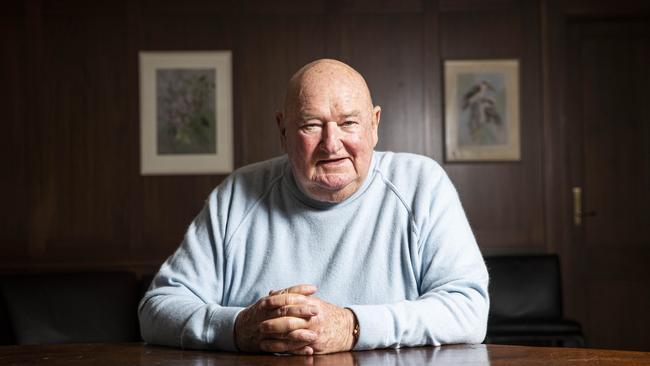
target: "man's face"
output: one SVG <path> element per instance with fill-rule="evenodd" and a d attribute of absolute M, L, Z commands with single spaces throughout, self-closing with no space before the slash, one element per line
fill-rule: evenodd
<path fill-rule="evenodd" d="M 367 88 L 355 75 L 340 69 L 339 72 L 319 74 L 312 77 L 305 77 L 285 115 L 278 114 L 278 125 L 280 129 L 283 148 L 289 157 L 294 175 L 302 191 L 314 199 L 331 202 L 340 202 L 352 195 L 363 183 L 368 173 L 374 148 L 378 140 L 377 129 L 380 118 L 380 107 L 373 108 Z"/>

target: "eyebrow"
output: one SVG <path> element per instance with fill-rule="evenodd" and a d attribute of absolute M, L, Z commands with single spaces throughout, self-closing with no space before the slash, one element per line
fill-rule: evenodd
<path fill-rule="evenodd" d="M 358 110 L 352 110 L 352 111 L 342 114 L 342 116 L 345 120 L 345 118 L 354 117 L 358 117 L 362 113 Z M 321 118 L 314 115 L 308 114 L 302 114 L 300 117 L 302 121 L 310 120 L 314 119 L 319 120 L 321 120 Z"/>
<path fill-rule="evenodd" d="M 358 110 L 353 110 L 353 111 L 343 114 L 344 119 L 345 118 L 352 117 L 357 117 L 362 113 Z"/>
<path fill-rule="evenodd" d="M 315 119 L 317 120 L 321 120 L 320 118 L 313 115 L 308 114 L 304 114 L 300 116 L 300 121 L 306 121 Z"/>

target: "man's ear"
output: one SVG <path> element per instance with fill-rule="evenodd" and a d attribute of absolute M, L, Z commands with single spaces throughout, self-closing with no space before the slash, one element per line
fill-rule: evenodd
<path fill-rule="evenodd" d="M 284 116 L 282 112 L 278 111 L 277 111 L 275 116 L 276 118 L 276 123 L 278 130 L 280 134 L 280 140 L 282 149 L 286 152 L 286 130 L 284 124 Z"/>
<path fill-rule="evenodd" d="M 376 105 L 373 109 L 372 116 L 372 128 L 373 138 L 374 142 L 373 147 L 377 145 L 378 139 L 378 127 L 380 122 L 381 116 L 381 107 Z"/>

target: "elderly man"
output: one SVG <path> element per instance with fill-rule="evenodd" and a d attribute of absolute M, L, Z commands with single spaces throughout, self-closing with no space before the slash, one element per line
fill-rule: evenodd
<path fill-rule="evenodd" d="M 485 336 L 488 307 L 487 271 L 453 185 L 438 164 L 423 156 L 375 151 L 381 108 L 373 105 L 368 87 L 360 74 L 344 63 L 324 58 L 304 66 L 290 79 L 283 111 L 275 116 L 285 156 L 243 167 L 228 177 L 211 193 L 203 209 L 190 226 L 179 249 L 164 263 L 138 308 L 142 333 L 146 342 L 189 348 L 308 354 L 391 347 L 481 342 Z"/>

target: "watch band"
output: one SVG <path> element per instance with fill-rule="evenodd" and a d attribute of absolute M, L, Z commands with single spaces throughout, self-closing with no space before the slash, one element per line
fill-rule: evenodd
<path fill-rule="evenodd" d="M 355 347 L 358 341 L 360 334 L 360 326 L 357 318 L 355 312 L 348 308 L 351 312 L 353 316 L 354 325 L 352 333 L 353 339 L 352 350 Z"/>

